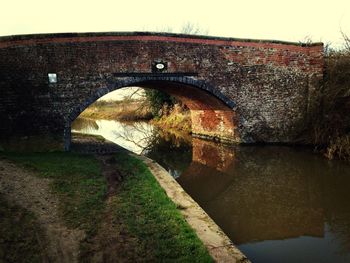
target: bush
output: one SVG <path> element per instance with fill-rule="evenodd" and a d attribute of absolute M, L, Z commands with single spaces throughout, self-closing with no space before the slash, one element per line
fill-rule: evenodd
<path fill-rule="evenodd" d="M 161 111 L 165 104 L 166 105 L 172 108 L 176 100 L 175 98 L 161 91 L 152 89 L 145 89 L 146 98 L 148 101 L 150 105 L 152 113 L 154 117 L 161 117 Z"/>
<path fill-rule="evenodd" d="M 325 155 L 328 159 L 332 159 L 336 158 L 345 160 L 350 161 L 350 135 L 345 135 L 345 136 L 334 138 L 336 139 L 332 140 L 326 150 Z"/>
<path fill-rule="evenodd" d="M 323 89 L 323 95 L 321 103 L 321 110 L 316 114 L 312 124 L 313 138 L 313 143 L 318 149 L 325 150 L 325 155 L 331 159 L 335 157 L 342 159 L 346 159 L 350 151 L 349 137 L 350 131 L 350 45 L 350 41 L 348 37 L 344 35 L 344 47 L 339 50 L 329 49 L 325 50 L 325 75 Z"/>

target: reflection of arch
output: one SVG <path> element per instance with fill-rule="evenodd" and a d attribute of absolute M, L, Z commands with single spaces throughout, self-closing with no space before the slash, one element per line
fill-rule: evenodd
<path fill-rule="evenodd" d="M 146 88 L 154 88 L 162 90 L 181 99 L 189 98 L 188 101 L 190 105 L 186 105 L 192 110 L 202 110 L 202 109 L 214 111 L 216 110 L 233 113 L 236 109 L 236 104 L 206 81 L 200 80 L 193 77 L 179 76 L 160 76 L 158 75 L 132 76 L 133 75 L 121 78 L 119 77 L 113 80 L 110 80 L 108 86 L 99 89 L 91 95 L 81 104 L 74 108 L 68 117 L 67 117 L 64 129 L 64 142 L 65 150 L 69 150 L 71 137 L 71 123 L 89 106 L 98 99 L 110 92 L 125 87 L 134 86 L 138 86 Z M 192 91 L 196 88 L 195 95 Z M 232 118 L 231 120 L 232 124 L 234 121 Z"/>
<path fill-rule="evenodd" d="M 231 156 L 227 155 L 228 160 L 233 157 L 232 164 L 226 169 L 221 171 L 213 166 L 212 157 L 205 159 L 201 156 L 197 157 L 177 180 L 185 190 L 213 219 L 237 245 L 266 240 L 273 240 L 295 238 L 301 236 L 324 237 L 324 221 L 325 213 L 323 205 L 323 188 L 320 182 L 320 175 L 325 176 L 326 167 L 315 157 L 287 147 L 250 147 L 229 148 L 235 153 Z M 332 186 L 339 191 L 335 185 L 327 182 L 326 186 Z M 199 140 L 197 146 L 201 147 Z"/>
<path fill-rule="evenodd" d="M 233 179 L 231 174 L 235 169 L 235 148 L 222 144 L 218 144 L 214 142 L 193 138 L 192 141 L 192 162 L 183 172 L 177 180 L 184 189 L 188 193 L 198 202 L 202 204 L 213 200 L 223 192 L 232 183 L 230 183 Z"/>

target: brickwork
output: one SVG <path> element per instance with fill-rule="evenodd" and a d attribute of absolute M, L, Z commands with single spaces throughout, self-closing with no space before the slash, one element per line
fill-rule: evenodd
<path fill-rule="evenodd" d="M 319 83 L 323 77 L 323 45 L 319 43 L 308 45 L 284 42 L 189 36 L 185 35 L 141 33 L 90 33 L 84 34 L 29 35 L 0 38 L 0 136 L 4 138 L 14 135 L 54 135 L 66 142 L 66 147 L 69 147 L 70 123 L 88 106 L 97 99 L 110 91 L 126 86 L 137 85 L 147 88 L 156 88 L 170 93 L 182 99 L 191 109 L 195 133 L 241 142 L 295 142 L 303 130 L 303 125 L 313 110 L 317 107 L 320 95 Z M 166 63 L 166 70 L 154 73 L 154 65 L 159 61 Z M 57 73 L 58 82 L 49 84 L 48 73 Z"/>

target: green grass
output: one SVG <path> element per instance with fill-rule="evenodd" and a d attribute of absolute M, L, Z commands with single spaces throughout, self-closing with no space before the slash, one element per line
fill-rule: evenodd
<path fill-rule="evenodd" d="M 206 249 L 195 233 L 185 221 L 173 202 L 168 197 L 145 165 L 141 161 L 124 153 L 117 153 L 116 157 L 118 169 L 126 176 L 113 199 L 111 212 L 115 222 L 120 222 L 119 227 L 133 238 L 133 247 L 141 261 L 162 262 L 213 262 Z M 93 249 L 89 252 L 90 247 L 88 243 L 96 236 L 101 226 L 106 209 L 106 200 L 107 182 L 102 175 L 99 162 L 92 156 L 69 153 L 23 153 L 19 154 L 13 153 L 1 153 L 7 158 L 17 162 L 28 168 L 35 170 L 40 177 L 52 179 L 52 190 L 58 195 L 60 203 L 60 212 L 69 226 L 87 231 L 87 239 L 81 243 L 82 254 L 94 253 Z"/>
<path fill-rule="evenodd" d="M 25 209 L 12 204 L 10 205 L 0 194 L 0 262 L 42 262 L 44 258 L 43 252 L 44 250 L 43 243 L 43 234 L 33 214 Z"/>
<path fill-rule="evenodd" d="M 54 193 L 58 195 L 60 203 L 60 211 L 68 226 L 82 229 L 92 234 L 95 232 L 103 210 L 105 206 L 105 200 L 107 188 L 105 179 L 101 174 L 99 162 L 92 156 L 70 153 L 54 152 L 52 153 L 2 153 L 8 158 L 19 163 L 28 168 L 35 170 L 40 177 L 48 178 L 52 179 L 52 188 Z"/>
<path fill-rule="evenodd" d="M 146 165 L 136 158 L 122 154 L 118 154 L 117 159 L 121 170 L 128 175 L 122 184 L 117 196 L 116 212 L 116 216 L 120 218 L 126 223 L 129 232 L 137 237 L 142 241 L 141 247 L 145 250 L 152 251 L 155 261 L 168 262 L 174 261 L 179 262 L 213 262 L 204 246 L 198 238 L 195 233 L 185 221 L 173 202 L 168 197 L 148 169 Z"/>

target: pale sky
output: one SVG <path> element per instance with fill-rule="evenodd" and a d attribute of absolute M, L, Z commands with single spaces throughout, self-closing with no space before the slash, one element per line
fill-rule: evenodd
<path fill-rule="evenodd" d="M 144 92 L 143 94 L 143 89 L 141 89 L 138 87 L 125 87 L 127 88 L 122 88 L 111 92 L 101 97 L 99 100 L 109 101 L 118 100 L 125 100 L 123 99 L 130 97 L 132 94 L 132 99 L 139 99 L 143 98 Z"/>
<path fill-rule="evenodd" d="M 243 38 L 260 39 L 271 39 L 291 41 L 301 41 L 308 37 L 315 41 L 320 41 L 338 46 L 341 42 L 341 29 L 350 36 L 350 0 L 334 0 L 330 1 L 320 0 L 219 0 L 212 1 L 208 0 L 120 0 L 100 0 L 96 1 L 84 0 L 61 0 L 57 1 L 43 0 L 0 0 L 0 35 L 65 32 L 92 32 L 115 31 L 160 31 L 165 28 L 170 27 L 175 32 L 179 31 L 184 24 L 188 22 L 198 25 L 202 29 L 209 31 L 209 35 Z"/>

